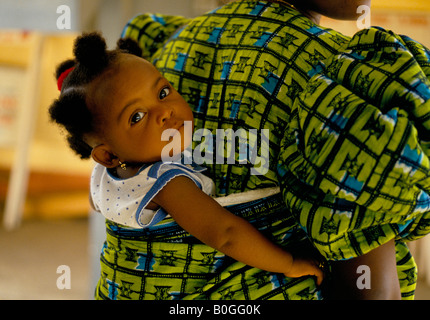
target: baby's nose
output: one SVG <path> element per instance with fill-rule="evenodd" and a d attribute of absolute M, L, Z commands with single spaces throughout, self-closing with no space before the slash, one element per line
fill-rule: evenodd
<path fill-rule="evenodd" d="M 160 126 L 161 126 L 165 125 L 166 121 L 167 121 L 173 117 L 174 112 L 173 108 L 169 107 L 162 107 L 161 109 L 160 107 L 159 113 L 157 117 L 157 121 Z"/>

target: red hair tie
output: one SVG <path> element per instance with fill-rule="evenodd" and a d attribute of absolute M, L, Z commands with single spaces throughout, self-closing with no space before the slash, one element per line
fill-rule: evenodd
<path fill-rule="evenodd" d="M 59 91 L 61 91 L 63 83 L 65 79 L 74 68 L 75 67 L 72 67 L 62 72 L 57 81 L 57 86 Z"/>

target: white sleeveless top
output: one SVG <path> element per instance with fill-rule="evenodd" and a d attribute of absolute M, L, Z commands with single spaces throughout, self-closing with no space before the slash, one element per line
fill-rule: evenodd
<path fill-rule="evenodd" d="M 212 197 L 214 190 L 214 184 L 212 180 L 200 173 L 206 169 L 194 164 L 190 165 L 182 164 L 178 162 L 160 162 L 143 166 L 135 176 L 126 179 L 122 179 L 114 176 L 103 166 L 98 164 L 94 167 L 91 178 L 90 193 L 95 209 L 103 214 L 104 217 L 116 223 L 133 228 L 144 228 L 154 225 L 164 219 L 168 214 L 161 208 L 157 210 L 150 210 L 145 208 L 158 192 L 172 179 L 178 176 L 184 176 L 190 178 L 201 190 Z"/>

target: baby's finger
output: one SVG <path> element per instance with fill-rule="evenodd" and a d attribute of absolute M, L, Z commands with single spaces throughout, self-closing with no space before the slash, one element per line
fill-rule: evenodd
<path fill-rule="evenodd" d="M 325 275 L 326 265 L 324 260 L 321 260 L 316 262 L 317 270 L 318 270 L 316 274 L 317 278 L 317 285 L 320 286 L 323 280 Z"/>
<path fill-rule="evenodd" d="M 316 278 L 317 276 L 317 285 L 320 286 L 324 278 L 324 273 L 322 269 L 318 268 L 317 269 L 315 273 Z"/>

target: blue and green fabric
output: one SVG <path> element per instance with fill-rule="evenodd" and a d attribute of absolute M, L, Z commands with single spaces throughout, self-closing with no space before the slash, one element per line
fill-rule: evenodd
<path fill-rule="evenodd" d="M 417 276 L 415 263 L 405 242 L 421 238 L 429 232 L 429 146 L 430 51 L 416 41 L 380 28 L 368 28 L 349 38 L 336 31 L 317 25 L 294 9 L 281 4 L 262 1 L 244 0 L 230 3 L 194 19 L 153 14 L 138 15 L 127 24 L 122 35 L 137 40 L 148 58 L 184 97 L 193 109 L 196 129 L 263 130 L 270 130 L 268 169 L 264 174 L 252 174 L 253 161 L 219 164 L 215 160 L 205 165 L 216 185 L 217 196 L 280 185 L 282 192 L 283 219 L 268 210 L 259 226 L 262 231 L 278 223 L 284 224 L 273 239 L 286 246 L 315 247 L 328 261 L 349 259 L 362 255 L 395 238 L 398 273 L 403 299 L 413 299 Z M 136 298 L 199 299 L 320 299 L 321 295 L 312 278 L 290 279 L 245 266 L 226 258 L 216 259 L 221 255 L 198 243 L 202 254 L 197 258 L 191 254 L 194 244 L 178 249 L 173 248 L 176 244 L 152 238 L 137 238 L 128 243 L 112 232 L 102 255 L 103 276 L 98 292 L 105 297 L 109 296 L 109 288 L 119 296 L 130 286 L 138 293 Z M 152 269 L 163 261 L 184 262 L 204 259 L 208 255 L 223 266 L 213 273 L 200 269 L 194 269 L 203 281 L 191 288 L 184 285 L 170 285 L 173 277 L 189 277 L 188 270 L 177 271 L 174 266 Z M 146 273 L 139 273 L 138 264 L 122 264 L 127 250 L 135 250 L 135 257 L 148 256 L 148 248 L 159 248 L 159 253 L 151 253 Z M 152 277 L 159 278 L 164 284 L 155 292 L 156 281 Z M 252 149 L 262 145 L 255 141 L 249 145 L 249 155 Z M 155 281 L 151 288 L 146 286 L 148 281 Z M 170 259 L 162 258 L 163 254 L 171 255 Z M 265 150 L 258 149 L 259 156 Z"/>

